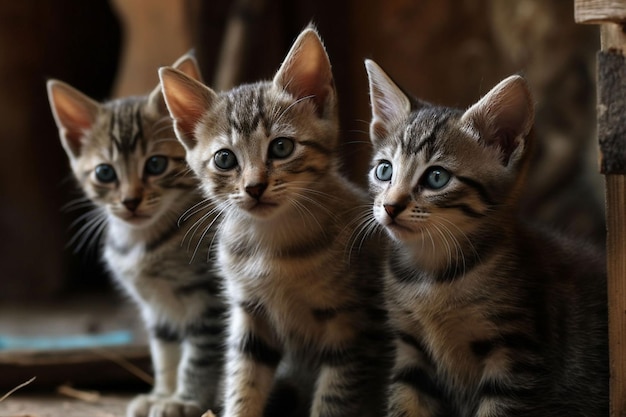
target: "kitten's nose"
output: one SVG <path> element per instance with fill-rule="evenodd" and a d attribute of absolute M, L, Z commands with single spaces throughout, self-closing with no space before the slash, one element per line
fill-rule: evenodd
<path fill-rule="evenodd" d="M 258 183 L 256 184 L 250 185 L 245 187 L 245 191 L 252 197 L 258 200 L 260 198 L 267 187 L 267 183 Z"/>
<path fill-rule="evenodd" d="M 122 201 L 122 204 L 130 211 L 134 213 L 140 204 L 142 199 L 140 198 L 127 198 Z"/>
<path fill-rule="evenodd" d="M 402 204 L 383 204 L 384 208 L 388 215 L 393 219 L 399 214 L 406 208 L 406 205 Z"/>

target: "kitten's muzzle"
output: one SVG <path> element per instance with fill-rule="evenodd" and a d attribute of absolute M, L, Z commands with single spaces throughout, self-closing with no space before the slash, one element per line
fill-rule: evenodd
<path fill-rule="evenodd" d="M 257 183 L 245 187 L 245 190 L 248 195 L 257 200 L 259 200 L 263 194 L 267 187 L 267 183 Z"/>
<path fill-rule="evenodd" d="M 386 212 L 389 216 L 391 219 L 395 219 L 400 213 L 406 209 L 406 205 L 404 204 L 384 204 L 383 206 Z"/>
<path fill-rule="evenodd" d="M 129 211 L 134 213 L 136 211 L 140 204 L 142 200 L 141 198 L 130 198 L 122 200 L 122 203 Z"/>

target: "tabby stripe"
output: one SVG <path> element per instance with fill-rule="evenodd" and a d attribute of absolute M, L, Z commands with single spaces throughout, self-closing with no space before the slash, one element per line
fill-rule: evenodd
<path fill-rule="evenodd" d="M 240 346 L 240 351 L 249 356 L 256 361 L 272 367 L 276 367 L 282 358 L 282 353 L 268 344 L 256 335 L 249 333 L 243 340 Z"/>
<path fill-rule="evenodd" d="M 408 367 L 410 368 L 405 368 L 395 373 L 392 378 L 392 383 L 401 383 L 412 387 L 418 391 L 432 398 L 438 399 L 442 399 L 444 396 L 442 391 L 427 373 L 423 369 L 415 367 Z"/>
<path fill-rule="evenodd" d="M 525 350 L 535 352 L 542 351 L 542 344 L 532 338 L 528 335 L 521 333 L 509 333 L 501 336 L 503 346 L 509 348 L 517 350 Z"/>
<path fill-rule="evenodd" d="M 437 205 L 438 207 L 448 209 L 457 209 L 461 211 L 470 217 L 475 218 L 481 218 L 485 216 L 485 214 L 479 212 L 470 207 L 469 205 L 460 203 L 459 204 L 441 205 Z"/>
<path fill-rule="evenodd" d="M 388 261 L 390 270 L 393 276 L 398 282 L 403 283 L 410 283 L 422 281 L 426 278 L 424 274 L 420 271 L 406 265 L 396 256 L 391 256 Z"/>
<path fill-rule="evenodd" d="M 240 301 L 238 304 L 240 308 L 248 314 L 252 316 L 257 316 L 261 314 L 265 314 L 265 306 L 258 300 L 248 300 L 246 301 Z"/>
<path fill-rule="evenodd" d="M 139 106 L 137 108 L 134 117 L 134 123 L 137 128 L 136 134 L 134 136 L 131 143 L 131 149 L 135 149 L 138 142 L 141 144 L 141 148 L 144 155 L 147 151 L 147 143 L 145 140 L 144 142 L 143 123 L 142 117 Z"/>
<path fill-rule="evenodd" d="M 218 336 L 223 334 L 225 330 L 224 326 L 221 323 L 217 324 L 199 323 L 195 323 L 187 327 L 186 334 L 190 336 Z"/>
<path fill-rule="evenodd" d="M 470 343 L 470 348 L 474 355 L 478 357 L 479 359 L 483 359 L 487 357 L 494 349 L 496 344 L 493 340 L 475 340 Z"/>
<path fill-rule="evenodd" d="M 313 141 L 307 140 L 300 140 L 302 141 L 298 141 L 298 143 L 304 146 L 310 147 L 316 150 L 324 155 L 329 156 L 334 155 L 334 150 L 330 148 L 324 147 L 321 143 Z"/>
<path fill-rule="evenodd" d="M 483 381 L 479 387 L 480 396 L 490 398 L 497 397 L 516 398 L 514 399 L 525 398 L 532 398 L 538 394 L 537 389 L 533 388 L 528 388 L 517 386 L 514 387 L 505 385 L 499 381 L 487 380 L 488 381 Z"/>
<path fill-rule="evenodd" d="M 489 234 L 480 233 L 471 236 L 467 239 L 471 242 L 477 242 L 474 246 L 464 250 L 462 258 L 457 258 L 453 265 L 451 261 L 441 273 L 435 278 L 440 282 L 450 282 L 472 271 L 476 266 L 487 263 L 493 256 L 498 255 L 494 249 L 503 238 L 497 233 Z"/>
<path fill-rule="evenodd" d="M 173 237 L 178 234 L 181 230 L 176 222 L 172 222 L 172 225 L 158 237 L 154 239 L 146 244 L 146 250 L 149 252 L 153 251 L 168 241 Z"/>
<path fill-rule="evenodd" d="M 332 244 L 334 240 L 334 236 L 332 233 L 319 233 L 316 237 L 308 236 L 306 240 L 299 242 L 295 242 L 288 246 L 280 249 L 280 256 L 284 258 L 305 258 L 312 257 L 327 250 Z M 324 230 L 326 231 L 329 229 L 325 227 Z"/>
<path fill-rule="evenodd" d="M 337 309 L 331 308 L 326 309 L 322 308 L 317 308 L 319 309 L 312 309 L 311 313 L 316 321 L 318 321 L 322 322 L 331 320 L 335 318 L 338 314 L 338 313 Z"/>
<path fill-rule="evenodd" d="M 220 341 L 216 341 L 212 338 L 206 340 L 193 340 L 193 346 L 197 349 L 201 351 L 212 352 L 221 352 L 224 347 L 223 343 Z"/>
<path fill-rule="evenodd" d="M 189 296 L 194 294 L 198 292 L 204 292 L 210 295 L 216 295 L 220 294 L 220 289 L 219 284 L 212 280 L 200 280 L 202 281 L 193 282 L 179 286 L 174 290 L 175 294 L 179 296 Z"/>
<path fill-rule="evenodd" d="M 489 206 L 493 206 L 496 204 L 491 198 L 485 187 L 477 181 L 467 177 L 461 176 L 455 176 L 458 180 L 476 190 L 479 196 L 484 203 Z"/>
<path fill-rule="evenodd" d="M 439 125 L 435 127 L 435 128 L 431 134 L 419 145 L 415 152 L 415 154 L 417 154 L 423 150 L 425 148 L 429 149 L 428 150 L 427 154 L 425 156 L 427 160 L 431 160 L 433 153 L 432 148 L 437 139 L 436 134 L 440 127 Z"/>
<path fill-rule="evenodd" d="M 181 336 L 177 330 L 166 324 L 158 324 L 152 327 L 151 331 L 154 337 L 162 341 L 169 342 L 178 342 L 181 340 Z"/>
<path fill-rule="evenodd" d="M 221 355 L 215 354 L 217 355 L 204 355 L 200 357 L 193 357 L 189 359 L 189 364 L 194 368 L 206 368 L 215 366 L 219 364 L 222 359 Z M 192 370 L 188 370 L 187 374 L 196 375 L 201 374 Z"/>
<path fill-rule="evenodd" d="M 431 159 L 433 154 L 432 149 L 433 144 L 436 142 L 438 134 L 441 129 L 446 123 L 448 119 L 447 115 L 439 120 L 437 122 L 433 128 L 429 135 L 422 139 L 421 143 L 418 143 L 415 149 L 411 150 L 411 153 L 416 154 L 420 153 L 426 146 L 430 150 L 426 156 L 427 161 Z"/>
<path fill-rule="evenodd" d="M 423 343 L 413 336 L 407 333 L 403 332 L 397 332 L 396 336 L 399 340 L 408 345 L 414 348 L 421 353 L 428 355 L 427 349 Z"/>
<path fill-rule="evenodd" d="M 319 356 L 320 362 L 326 365 L 337 367 L 338 366 L 343 366 L 352 362 L 358 357 L 358 352 L 357 348 L 353 347 L 347 348 L 324 348 L 320 351 Z"/>
<path fill-rule="evenodd" d="M 546 367 L 538 363 L 527 362 L 521 361 L 517 361 L 510 365 L 510 369 L 513 374 L 518 375 L 525 374 L 533 376 L 545 373 Z"/>
<path fill-rule="evenodd" d="M 321 399 L 322 401 L 335 406 L 346 406 L 350 404 L 350 399 L 346 397 L 341 395 L 325 394 L 326 395 L 322 395 Z"/>

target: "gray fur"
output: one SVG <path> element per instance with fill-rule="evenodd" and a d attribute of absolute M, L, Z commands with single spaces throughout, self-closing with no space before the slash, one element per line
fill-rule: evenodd
<path fill-rule="evenodd" d="M 223 364 L 223 344 L 225 306 L 220 296 L 220 283 L 206 257 L 212 235 L 199 233 L 196 229 L 213 221 L 212 206 L 197 192 L 197 182 L 185 161 L 185 149 L 177 142 L 159 87 L 150 96 L 125 98 L 98 104 L 63 82 L 53 80 L 48 83 L 49 98 L 61 138 L 80 186 L 95 208 L 81 239 L 96 239 L 99 233 L 103 233 L 102 250 L 105 263 L 119 287 L 137 304 L 148 330 L 155 376 L 154 390 L 149 394 L 137 397 L 128 407 L 127 416 L 132 417 L 199 417 L 208 407 L 214 407 Z M 145 167 L 150 157 L 160 155 L 167 157 L 167 168 L 157 176 L 149 174 Z M 108 164 L 115 170 L 116 180 L 109 183 L 97 180 L 95 169 L 101 164 Z M 130 210 L 127 200 L 139 201 L 135 211 Z M 203 255 L 192 256 L 194 250 L 199 250 Z M 186 57 L 181 65 L 189 65 Z"/>
<path fill-rule="evenodd" d="M 260 417 L 268 405 L 273 409 L 281 405 L 268 399 L 279 367 L 287 373 L 308 373 L 315 381 L 315 391 L 307 394 L 311 416 L 377 416 L 383 411 L 389 337 L 386 331 L 386 312 L 382 307 L 382 255 L 385 251 L 384 241 L 374 234 L 360 234 L 359 228 L 368 206 L 366 195 L 339 174 L 337 101 L 329 62 L 317 33 L 308 28 L 299 36 L 273 81 L 246 85 L 219 94 L 171 69 L 162 69 L 160 73 L 167 105 L 174 120 L 177 134 L 188 150 L 187 160 L 201 182 L 205 195 L 215 202 L 222 216 L 218 231 L 218 262 L 225 275 L 230 317 L 224 396 L 226 417 Z M 237 164 L 229 169 L 220 169 L 215 159 L 222 149 L 235 154 Z M 293 152 L 283 158 L 273 154 L 273 146 L 282 139 L 294 144 Z M 281 410 L 277 415 L 288 415 L 289 410 Z"/>
<path fill-rule="evenodd" d="M 467 111 L 436 107 L 409 97 L 372 61 L 367 62 L 373 113 L 371 131 L 374 153 L 369 186 L 374 197 L 373 216 L 393 239 L 386 275 L 386 297 L 392 326 L 396 334 L 396 358 L 389 390 L 388 417 L 602 416 L 608 414 L 608 376 L 605 277 L 603 257 L 585 245 L 526 224 L 517 210 L 518 195 L 524 191 L 523 179 L 532 145 L 532 100 L 523 78 L 514 76 L 503 81 Z M 452 174 L 449 182 L 439 189 L 426 180 L 429 174 L 443 169 Z"/>

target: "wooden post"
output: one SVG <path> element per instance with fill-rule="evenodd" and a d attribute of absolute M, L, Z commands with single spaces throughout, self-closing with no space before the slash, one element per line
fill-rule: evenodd
<path fill-rule="evenodd" d="M 578 23 L 592 23 L 601 24 L 601 50 L 598 55 L 598 136 L 600 147 L 600 168 L 606 179 L 607 255 L 608 279 L 607 283 L 609 316 L 610 384 L 610 416 L 615 417 L 626 417 L 626 0 L 575 0 L 575 18 Z"/>

